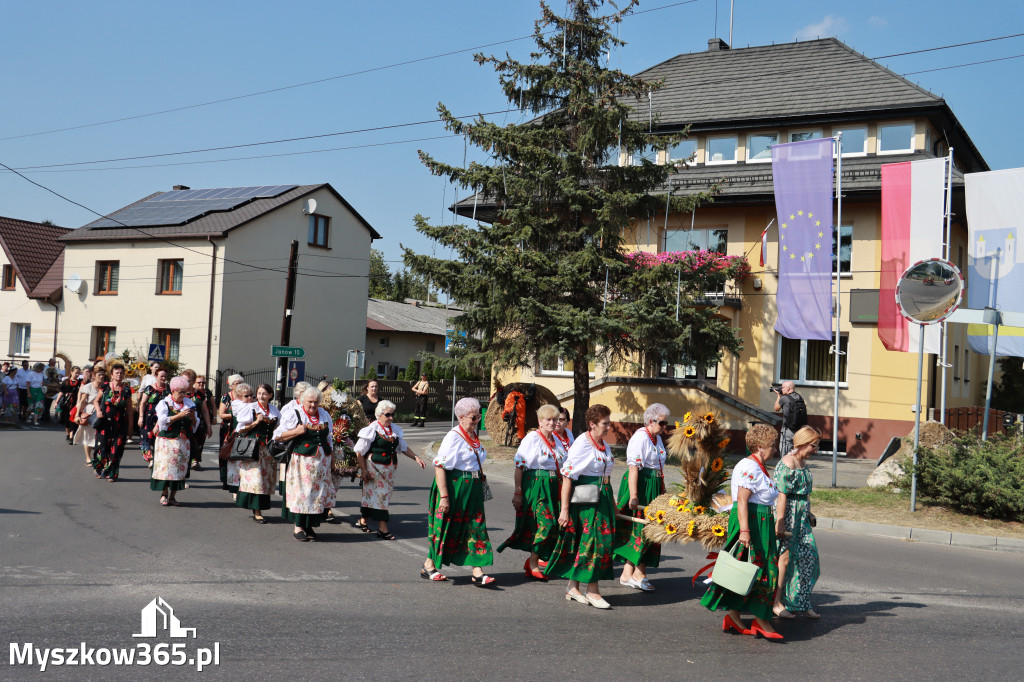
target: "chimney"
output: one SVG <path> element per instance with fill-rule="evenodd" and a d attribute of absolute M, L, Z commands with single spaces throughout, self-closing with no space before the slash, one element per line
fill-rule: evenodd
<path fill-rule="evenodd" d="M 716 37 L 708 40 L 708 52 L 729 50 L 730 48 L 729 44 L 720 38 Z"/>
<path fill-rule="evenodd" d="M 172 189 L 176 191 L 187 190 L 191 189 L 190 188 L 190 187 L 183 185 L 174 185 Z"/>

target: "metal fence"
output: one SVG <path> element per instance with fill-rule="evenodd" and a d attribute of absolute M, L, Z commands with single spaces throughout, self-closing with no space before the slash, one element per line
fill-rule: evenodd
<path fill-rule="evenodd" d="M 228 391 L 227 378 L 233 374 L 243 375 L 245 382 L 255 389 L 260 384 L 276 385 L 277 369 L 273 367 L 240 371 L 231 368 L 218 371 L 216 377 L 216 387 L 215 396 L 218 404 L 221 397 Z M 316 385 L 328 376 L 306 371 L 304 382 Z M 278 403 L 286 402 L 292 397 L 288 395 L 285 401 L 277 400 Z"/>

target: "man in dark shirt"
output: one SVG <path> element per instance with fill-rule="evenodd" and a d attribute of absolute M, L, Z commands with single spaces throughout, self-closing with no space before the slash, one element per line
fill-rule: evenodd
<path fill-rule="evenodd" d="M 785 381 L 778 392 L 773 410 L 783 412 L 783 426 L 781 432 L 779 448 L 780 456 L 785 456 L 793 449 L 793 437 L 796 431 L 807 423 L 806 418 L 807 412 L 802 396 L 795 391 L 795 383 L 791 381 Z"/>

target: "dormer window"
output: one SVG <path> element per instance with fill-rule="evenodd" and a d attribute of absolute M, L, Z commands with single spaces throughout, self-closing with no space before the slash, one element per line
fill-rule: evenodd
<path fill-rule="evenodd" d="M 779 142 L 779 137 L 777 133 L 756 133 L 748 136 L 747 151 L 747 162 L 771 162 L 771 146 Z"/>
<path fill-rule="evenodd" d="M 838 127 L 834 129 L 834 133 L 842 133 L 842 137 L 841 141 L 843 157 L 856 156 L 865 156 L 867 153 L 867 129 L 863 126 L 852 126 L 850 127 Z"/>
<path fill-rule="evenodd" d="M 738 146 L 736 136 L 724 136 L 722 137 L 709 137 L 707 141 L 707 165 L 724 164 L 731 164 L 736 163 Z"/>
<path fill-rule="evenodd" d="M 878 126 L 878 154 L 886 154 L 909 153 L 913 151 L 915 130 L 914 124 L 909 122 L 882 124 Z"/>
<path fill-rule="evenodd" d="M 697 149 L 697 140 L 693 138 L 689 138 L 681 141 L 668 150 L 668 157 L 669 163 L 675 163 L 692 162 L 696 160 L 695 157 Z"/>

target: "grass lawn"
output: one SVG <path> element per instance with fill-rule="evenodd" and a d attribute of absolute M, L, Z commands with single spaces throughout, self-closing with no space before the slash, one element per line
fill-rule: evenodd
<path fill-rule="evenodd" d="M 817 516 L 919 528 L 1015 538 L 1024 538 L 1024 523 L 983 519 L 930 503 L 927 499 L 918 498 L 916 512 L 911 512 L 909 489 L 896 493 L 886 489 L 865 487 L 861 488 L 829 488 L 813 491 L 811 497 L 811 509 Z"/>

